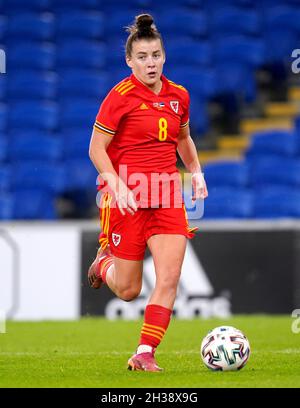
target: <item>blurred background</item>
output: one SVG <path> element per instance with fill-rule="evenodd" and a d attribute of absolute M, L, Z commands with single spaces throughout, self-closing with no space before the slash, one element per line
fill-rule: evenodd
<path fill-rule="evenodd" d="M 98 230 L 95 182 L 97 174 L 88 157 L 88 147 L 93 124 L 99 107 L 107 92 L 130 72 L 124 61 L 124 46 L 127 36 L 124 27 L 133 22 L 134 16 L 144 12 L 152 13 L 164 40 L 167 56 L 164 74 L 172 80 L 186 87 L 191 95 L 190 127 L 209 188 L 203 220 L 198 224 L 203 232 L 192 243 L 185 269 L 201 271 L 193 278 L 183 278 L 182 299 L 195 300 L 191 314 L 210 315 L 250 312 L 287 313 L 299 304 L 298 239 L 297 220 L 300 215 L 300 77 L 295 50 L 300 46 L 300 0 L 126 0 L 0 0 L 0 48 L 6 52 L 6 73 L 0 74 L 0 215 L 1 224 L 0 267 L 1 278 L 0 308 L 7 310 L 7 315 L 25 318 L 44 317 L 72 318 L 81 314 L 104 314 L 109 293 L 100 308 L 98 296 L 88 291 L 85 281 L 86 270 L 96 251 Z M 52 303 L 40 298 L 42 293 L 50 292 L 49 285 L 56 294 L 57 314 Z M 35 303 L 46 302 L 38 309 L 33 307 L 29 273 L 35 286 L 39 283 Z M 46 285 L 41 277 L 41 265 L 49 270 L 52 282 Z M 112 316 L 126 314 L 122 308 L 119 304 L 110 309 Z M 149 276 L 144 295 L 149 294 L 151 283 Z M 190 315 L 181 308 L 177 314 Z M 61 283 L 74 282 L 67 288 Z M 68 295 L 69 309 L 65 309 Z"/>

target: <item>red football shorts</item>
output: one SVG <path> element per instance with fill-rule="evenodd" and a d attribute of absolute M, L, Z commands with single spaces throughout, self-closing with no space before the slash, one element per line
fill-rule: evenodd
<path fill-rule="evenodd" d="M 186 236 L 188 238 L 192 238 L 197 228 L 189 228 L 184 204 L 181 208 L 140 208 L 132 215 L 126 211 L 124 216 L 117 207 L 110 208 L 111 198 L 108 194 L 104 194 L 100 211 L 100 220 L 102 232 L 99 238 L 100 245 L 104 249 L 109 243 L 112 254 L 117 257 L 130 260 L 143 260 L 148 240 L 152 235 L 161 234 L 177 234 Z"/>

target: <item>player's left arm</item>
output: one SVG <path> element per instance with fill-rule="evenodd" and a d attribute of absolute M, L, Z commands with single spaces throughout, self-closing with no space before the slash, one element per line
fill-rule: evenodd
<path fill-rule="evenodd" d="M 193 189 L 193 195 L 192 199 L 202 198 L 203 199 L 207 197 L 208 193 L 206 184 L 199 160 L 197 150 L 193 141 L 190 135 L 190 130 L 188 125 L 180 129 L 178 140 L 177 151 L 179 155 L 187 170 L 192 174 L 191 178 Z"/>

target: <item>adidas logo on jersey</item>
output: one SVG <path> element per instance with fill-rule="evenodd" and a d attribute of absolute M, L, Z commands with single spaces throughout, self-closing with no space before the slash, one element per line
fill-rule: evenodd
<path fill-rule="evenodd" d="M 149 109 L 147 105 L 144 103 L 143 102 L 140 106 L 140 109 L 143 110 Z"/>

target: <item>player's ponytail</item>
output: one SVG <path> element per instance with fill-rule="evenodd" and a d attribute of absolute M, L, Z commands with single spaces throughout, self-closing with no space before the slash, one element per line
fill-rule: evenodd
<path fill-rule="evenodd" d="M 141 14 L 137 16 L 136 15 L 134 23 L 126 28 L 126 30 L 129 34 L 125 47 L 127 56 L 131 56 L 132 50 L 132 46 L 133 42 L 143 39 L 149 40 L 158 39 L 161 41 L 162 49 L 164 49 L 162 38 L 154 23 L 153 17 L 149 14 Z"/>

